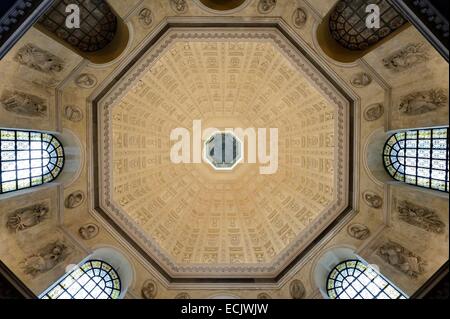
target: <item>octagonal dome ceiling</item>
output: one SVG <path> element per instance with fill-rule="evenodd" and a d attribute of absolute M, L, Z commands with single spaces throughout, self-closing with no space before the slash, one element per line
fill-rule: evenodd
<path fill-rule="evenodd" d="M 274 277 L 337 218 L 348 205 L 348 103 L 313 65 L 275 29 L 221 29 L 201 30 L 177 28 L 168 30 L 149 50 L 144 52 L 138 61 L 99 102 L 101 201 L 102 208 L 121 229 L 163 269 L 173 277 Z M 184 128 L 191 138 L 191 158 L 194 152 L 193 121 L 200 121 L 203 129 L 213 127 L 222 130 L 229 128 L 267 128 L 266 142 L 269 146 L 269 128 L 278 128 L 278 165 L 273 174 L 261 174 L 260 168 L 269 164 L 240 162 L 231 170 L 216 170 L 206 161 L 199 163 L 174 163 L 169 155 L 175 143 L 170 137 L 173 129 Z M 248 140 L 243 140 L 244 154 L 248 154 Z"/>

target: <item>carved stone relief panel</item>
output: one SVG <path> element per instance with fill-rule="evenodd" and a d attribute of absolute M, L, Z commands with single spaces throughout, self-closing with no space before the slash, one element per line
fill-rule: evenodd
<path fill-rule="evenodd" d="M 448 107 L 448 94 L 446 90 L 442 89 L 431 89 L 433 90 L 414 92 L 405 96 L 401 98 L 401 102 L 399 106 L 399 110 L 402 114 L 411 116 L 424 114 L 430 112 L 435 111 L 441 108 Z"/>
<path fill-rule="evenodd" d="M 365 109 L 364 114 L 364 119 L 367 121 L 375 121 L 379 119 L 383 116 L 384 112 L 384 108 L 383 104 L 379 103 L 377 103 L 375 104 L 370 105 Z"/>
<path fill-rule="evenodd" d="M 350 82 L 351 82 L 352 85 L 357 88 L 362 88 L 367 86 L 371 84 L 372 82 L 372 78 L 369 74 L 362 72 L 353 76 Z"/>
<path fill-rule="evenodd" d="M 395 52 L 389 56 L 383 59 L 383 63 L 386 68 L 395 72 L 399 72 L 407 70 L 421 63 L 425 62 L 429 60 L 429 56 L 424 43 L 411 43 L 405 47 Z"/>
<path fill-rule="evenodd" d="M 80 122 L 83 118 L 83 113 L 80 107 L 73 105 L 66 105 L 64 109 L 64 118 L 65 118 L 70 121 L 75 122 Z"/>
<path fill-rule="evenodd" d="M 366 204 L 370 207 L 377 209 L 381 208 L 383 205 L 383 200 L 380 196 L 375 193 L 370 191 L 367 191 L 363 193 L 363 198 Z"/>
<path fill-rule="evenodd" d="M 347 227 L 347 232 L 350 237 L 360 240 L 364 240 L 370 237 L 371 232 L 367 226 L 360 224 L 352 224 Z"/>
<path fill-rule="evenodd" d="M 144 27 L 150 27 L 153 23 L 154 17 L 153 19 L 153 14 L 151 10 L 147 8 L 144 8 L 138 13 L 139 21 Z"/>
<path fill-rule="evenodd" d="M 269 294 L 265 293 L 260 293 L 259 295 L 258 293 L 257 299 L 272 299 L 272 298 Z"/>
<path fill-rule="evenodd" d="M 446 225 L 439 217 L 434 210 L 421 206 L 413 204 L 405 200 L 398 202 L 397 208 L 399 219 L 407 223 L 433 233 L 442 234 L 445 230 Z"/>
<path fill-rule="evenodd" d="M 298 7 L 293 13 L 292 21 L 294 26 L 298 28 L 302 28 L 306 24 L 308 17 L 306 10 L 304 8 Z"/>
<path fill-rule="evenodd" d="M 75 83 L 78 87 L 82 88 L 87 89 L 93 88 L 97 83 L 97 79 L 94 75 L 86 73 L 83 73 L 76 78 Z"/>
<path fill-rule="evenodd" d="M 305 295 L 306 291 L 304 286 L 302 282 L 299 280 L 293 280 L 290 285 L 289 288 L 290 294 L 292 299 L 302 299 Z"/>
<path fill-rule="evenodd" d="M 48 244 L 40 249 L 35 253 L 25 258 L 21 263 L 22 268 L 25 274 L 29 275 L 34 278 L 53 269 L 60 263 L 64 261 L 71 254 L 71 249 L 67 246 L 65 242 L 61 240 L 56 241 Z"/>
<path fill-rule="evenodd" d="M 178 13 L 180 14 L 185 13 L 188 9 L 188 5 L 186 1 L 187 0 L 170 0 L 170 4 L 173 10 Z"/>
<path fill-rule="evenodd" d="M 85 240 L 90 240 L 96 237 L 99 233 L 99 229 L 98 225 L 91 223 L 87 224 L 86 224 L 79 228 L 79 231 L 78 231 L 81 238 Z"/>
<path fill-rule="evenodd" d="M 66 198 L 65 203 L 65 207 L 71 209 L 78 207 L 82 204 L 83 204 L 85 197 L 84 193 L 82 191 L 78 191 L 71 194 Z"/>
<path fill-rule="evenodd" d="M 424 266 L 427 264 L 421 258 L 398 243 L 393 241 L 389 241 L 381 245 L 377 250 L 377 255 L 383 259 L 384 261 L 398 270 L 412 278 L 416 278 L 424 272 Z"/>
<path fill-rule="evenodd" d="M 41 223 L 46 219 L 49 218 L 50 212 L 48 204 L 44 203 L 40 203 L 34 205 L 19 209 L 10 214 L 7 218 L 6 226 L 9 231 L 14 232 L 19 232 L 33 227 Z"/>
<path fill-rule="evenodd" d="M 144 299 L 153 299 L 156 297 L 158 289 L 157 286 L 156 282 L 154 280 L 148 279 L 150 280 L 145 281 L 143 285 L 141 290 L 141 294 Z"/>
<path fill-rule="evenodd" d="M 49 74 L 52 74 L 60 72 L 64 69 L 64 61 L 51 53 L 47 51 L 43 50 L 36 46 L 32 44 L 27 44 L 18 51 L 14 58 L 15 61 L 21 64 L 38 71 Z"/>
<path fill-rule="evenodd" d="M 47 103 L 44 99 L 37 96 L 18 91 L 13 91 L 4 91 L 0 101 L 1 106 L 7 111 L 15 114 L 20 116 L 29 117 L 46 117 L 48 113 L 48 108 Z"/>
<path fill-rule="evenodd" d="M 259 13 L 263 14 L 267 14 L 274 10 L 275 7 L 277 3 L 277 0 L 260 0 L 258 4 L 258 9 Z"/>

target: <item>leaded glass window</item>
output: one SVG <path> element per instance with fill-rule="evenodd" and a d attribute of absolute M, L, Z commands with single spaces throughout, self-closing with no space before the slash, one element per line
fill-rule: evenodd
<path fill-rule="evenodd" d="M 359 260 L 347 260 L 337 265 L 329 274 L 327 282 L 327 292 L 329 297 L 333 299 L 406 299 L 407 297 L 397 288 L 390 283 L 379 273 Z"/>
<path fill-rule="evenodd" d="M 57 0 L 52 6 L 43 16 L 38 23 L 47 30 L 70 45 L 78 49 L 83 52 L 96 52 L 106 47 L 113 39 L 116 33 L 117 27 L 117 18 L 105 0 L 72 0 L 69 2 L 62 0 Z M 78 5 L 80 12 L 80 28 L 69 28 L 66 24 L 66 19 L 69 14 L 65 12 L 69 3 Z"/>
<path fill-rule="evenodd" d="M 55 136 L 45 133 L 38 132 L 1 129 L 0 134 L 0 193 L 5 193 L 19 190 L 41 185 L 52 181 L 58 177 L 62 170 L 64 165 L 64 150 L 62 144 Z"/>
<path fill-rule="evenodd" d="M 430 129 L 414 130 L 396 133 L 389 138 L 384 149 L 384 164 L 388 173 L 395 179 L 409 184 L 441 191 L 449 192 L 449 153 L 448 128 L 436 128 Z"/>
<path fill-rule="evenodd" d="M 58 282 L 41 295 L 39 299 L 118 299 L 121 292 L 121 281 L 115 269 L 106 262 L 98 260 L 89 260 L 82 265 L 77 267 Z"/>
<path fill-rule="evenodd" d="M 365 50 L 388 36 L 407 23 L 407 20 L 400 15 L 389 3 L 387 0 L 340 0 L 337 4 L 331 14 L 329 22 L 329 27 L 332 37 L 345 48 L 352 50 Z M 369 4 L 376 4 L 380 9 L 380 28 L 375 28 L 371 29 L 366 27 L 366 19 L 368 15 L 366 9 Z"/>

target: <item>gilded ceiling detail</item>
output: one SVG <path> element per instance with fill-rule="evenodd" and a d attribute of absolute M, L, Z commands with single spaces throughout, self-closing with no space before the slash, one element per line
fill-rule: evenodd
<path fill-rule="evenodd" d="M 151 49 L 126 76 L 121 84 L 102 100 L 104 144 L 104 152 L 112 153 L 112 160 L 105 156 L 104 184 L 105 188 L 103 203 L 112 213 L 113 218 L 126 228 L 165 266 L 176 273 L 214 272 L 218 271 L 247 273 L 258 270 L 264 273 L 276 273 L 276 265 L 281 265 L 307 244 L 342 211 L 346 204 L 345 152 L 346 148 L 346 104 L 310 65 L 286 45 L 276 32 L 263 31 L 246 34 L 238 32 L 211 32 L 199 40 L 188 32 L 180 35 L 173 31 L 164 46 Z M 190 164 L 173 164 L 170 159 L 171 146 L 170 133 L 174 128 L 186 128 L 192 134 L 193 120 L 201 120 L 204 127 L 229 128 L 278 128 L 279 140 L 278 170 L 272 175 L 261 175 L 256 164 L 239 163 L 233 171 L 215 171 L 208 163 Z M 306 76 L 314 74 L 316 84 Z"/>

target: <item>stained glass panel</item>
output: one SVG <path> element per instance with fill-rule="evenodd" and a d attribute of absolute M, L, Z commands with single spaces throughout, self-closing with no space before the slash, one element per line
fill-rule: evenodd
<path fill-rule="evenodd" d="M 104 261 L 96 260 L 91 260 L 86 262 L 82 265 L 77 267 L 59 281 L 40 296 L 40 299 L 118 299 L 121 292 L 121 284 L 120 279 L 115 269 Z"/>
<path fill-rule="evenodd" d="M 50 182 L 57 178 L 64 166 L 64 151 L 63 147 L 56 137 L 49 134 L 37 132 L 30 132 L 4 129 L 0 131 L 0 193 L 5 193 L 19 190 L 39 185 Z"/>
<path fill-rule="evenodd" d="M 395 179 L 409 184 L 441 191 L 449 192 L 449 151 L 448 128 L 434 128 L 436 129 L 417 130 L 405 132 L 397 133 L 391 136 L 386 143 L 383 153 L 385 167 L 388 173 Z"/>
<path fill-rule="evenodd" d="M 380 274 L 359 260 L 347 260 L 337 265 L 330 273 L 327 282 L 327 290 L 328 296 L 332 299 L 406 299 L 407 297 L 398 289 L 391 284 Z"/>

